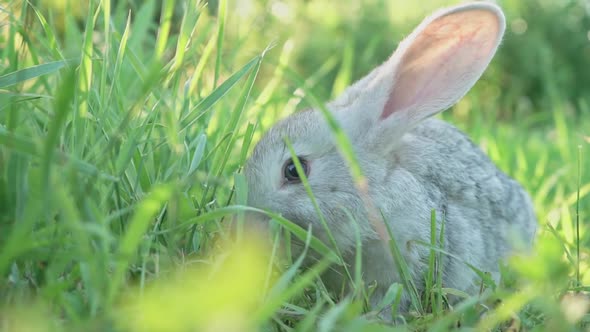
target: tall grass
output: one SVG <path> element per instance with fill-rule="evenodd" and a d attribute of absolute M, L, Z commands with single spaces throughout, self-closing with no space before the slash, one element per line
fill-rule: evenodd
<path fill-rule="evenodd" d="M 492 291 L 466 300 L 451 310 L 445 307 L 444 296 L 462 296 L 441 284 L 440 260 L 445 258 L 441 235 L 436 233 L 436 222 L 444 222 L 444 216 L 432 216 L 430 267 L 426 294 L 413 294 L 415 313 L 395 319 L 409 323 L 405 326 L 386 326 L 366 304 L 360 271 L 348 271 L 351 283 L 362 290 L 335 302 L 317 276 L 342 263 L 329 242 L 325 244 L 281 216 L 265 211 L 280 227 L 271 239 L 256 238 L 243 218 L 247 197 L 241 169 L 255 141 L 277 118 L 304 106 L 320 104 L 380 61 L 390 52 L 406 27 L 415 24 L 427 8 L 404 7 L 405 23 L 389 18 L 379 1 L 367 1 L 356 18 L 346 14 L 350 8 L 324 0 L 305 3 L 290 1 L 263 4 L 218 0 L 216 9 L 196 0 L 172 0 L 133 2 L 102 0 L 79 4 L 73 1 L 11 1 L 0 4 L 0 329 L 10 331 L 37 329 L 41 331 L 86 329 L 124 331 L 166 330 L 383 331 L 402 329 L 445 331 L 455 327 L 487 329 L 587 330 L 590 322 L 588 293 L 590 282 L 588 216 L 590 211 L 589 100 L 553 83 L 559 69 L 544 68 L 538 74 L 548 97 L 522 108 L 528 97 L 524 85 L 512 92 L 501 70 L 505 53 L 473 91 L 443 117 L 465 130 L 501 168 L 519 180 L 532 195 L 541 225 L 535 249 L 529 256 L 520 256 L 507 263 L 503 282 Z M 280 251 L 292 236 L 304 244 L 303 254 L 287 264 Z M 393 284 L 379 309 L 398 306 L 403 285 Z M 312 250 L 320 254 L 316 263 L 301 271 L 304 255 Z M 324 39 L 345 40 L 343 52 L 329 52 L 334 46 Z M 355 164 L 345 137 L 341 137 L 341 151 Z M 313 24 L 323 33 L 310 34 L 302 24 Z M 238 224 L 238 240 L 233 238 L 231 223 Z M 505 1 L 509 11 L 517 2 Z"/>

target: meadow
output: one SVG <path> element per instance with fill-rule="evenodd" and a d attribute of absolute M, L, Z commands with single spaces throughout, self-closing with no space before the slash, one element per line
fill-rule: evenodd
<path fill-rule="evenodd" d="M 242 221 L 246 199 L 243 165 L 258 138 L 277 120 L 296 111 L 328 100 L 388 57 L 399 42 L 427 14 L 450 1 L 435 0 L 420 2 L 373 0 L 350 2 L 327 0 L 296 1 L 216 0 L 208 3 L 196 0 L 98 1 L 41 0 L 35 1 L 5 0 L 0 3 L 0 331 L 418 331 L 477 330 L 590 331 L 590 15 L 590 7 L 583 0 L 498 0 L 507 15 L 507 34 L 493 62 L 471 92 L 441 117 L 465 131 L 501 169 L 518 180 L 531 193 L 540 225 L 533 252 L 508 261 L 501 285 L 483 284 L 494 291 L 471 297 L 449 310 L 437 301 L 444 294 L 462 295 L 438 285 L 420 296 L 411 313 L 398 319 L 406 323 L 393 326 L 379 320 L 357 292 L 336 301 L 317 277 L 338 261 L 329 245 L 319 243 L 279 215 L 274 215 L 278 231 L 268 247 Z M 326 255 L 314 265 L 301 270 L 302 260 L 285 258 L 281 244 L 293 235 L 307 240 L 309 247 Z M 395 306 L 403 287 L 395 284 L 383 306 Z M 238 224 L 236 235 L 228 231 L 230 223 Z"/>

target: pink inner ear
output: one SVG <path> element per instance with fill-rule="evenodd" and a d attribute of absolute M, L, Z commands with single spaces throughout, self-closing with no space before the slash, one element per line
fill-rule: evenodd
<path fill-rule="evenodd" d="M 501 28 L 497 16 L 492 12 L 485 10 L 471 10 L 447 14 L 434 20 L 418 33 L 402 55 L 397 65 L 394 85 L 382 113 L 381 118 L 385 118 L 398 111 L 407 110 L 412 117 L 424 118 L 441 111 L 451 106 L 467 92 L 483 72 L 494 54 Z"/>

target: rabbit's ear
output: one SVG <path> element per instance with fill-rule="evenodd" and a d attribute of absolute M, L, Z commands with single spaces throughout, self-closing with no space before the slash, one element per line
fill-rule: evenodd
<path fill-rule="evenodd" d="M 494 55 L 505 30 L 505 19 L 501 10 L 495 5 L 484 1 L 440 10 L 426 19 L 402 42 L 392 56 L 383 64 L 352 86 L 339 98 L 333 102 L 334 107 L 348 113 L 344 120 L 350 125 L 370 122 L 374 125 L 383 121 L 392 122 L 397 129 L 407 130 L 420 121 L 450 107 L 466 94 L 482 74 Z"/>

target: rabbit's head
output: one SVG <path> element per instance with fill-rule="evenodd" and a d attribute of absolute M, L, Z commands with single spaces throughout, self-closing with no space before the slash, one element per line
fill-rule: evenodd
<path fill-rule="evenodd" d="M 388 172 L 386 160 L 394 158 L 392 152 L 404 134 L 421 121 L 452 106 L 474 85 L 490 62 L 501 40 L 505 27 L 505 20 L 500 8 L 490 3 L 478 2 L 441 10 L 424 20 L 399 46 L 390 58 L 365 77 L 348 88 L 339 98 L 328 104 L 327 108 L 349 139 L 369 185 L 376 185 L 372 179 L 378 179 L 381 173 Z M 284 138 L 290 141 L 296 154 L 300 160 L 316 201 L 340 249 L 345 252 L 353 247 L 358 231 L 364 238 L 377 236 L 375 230 L 367 220 L 370 215 L 365 203 L 353 183 L 349 168 L 339 152 L 334 136 L 321 112 L 314 110 L 306 110 L 292 115 L 275 125 L 259 142 L 246 166 L 245 171 L 249 185 L 248 201 L 251 206 L 277 211 L 306 229 L 311 223 L 315 235 L 326 240 L 326 233 L 313 203 L 301 181 Z M 396 198 L 383 197 L 378 199 L 391 200 Z"/>

